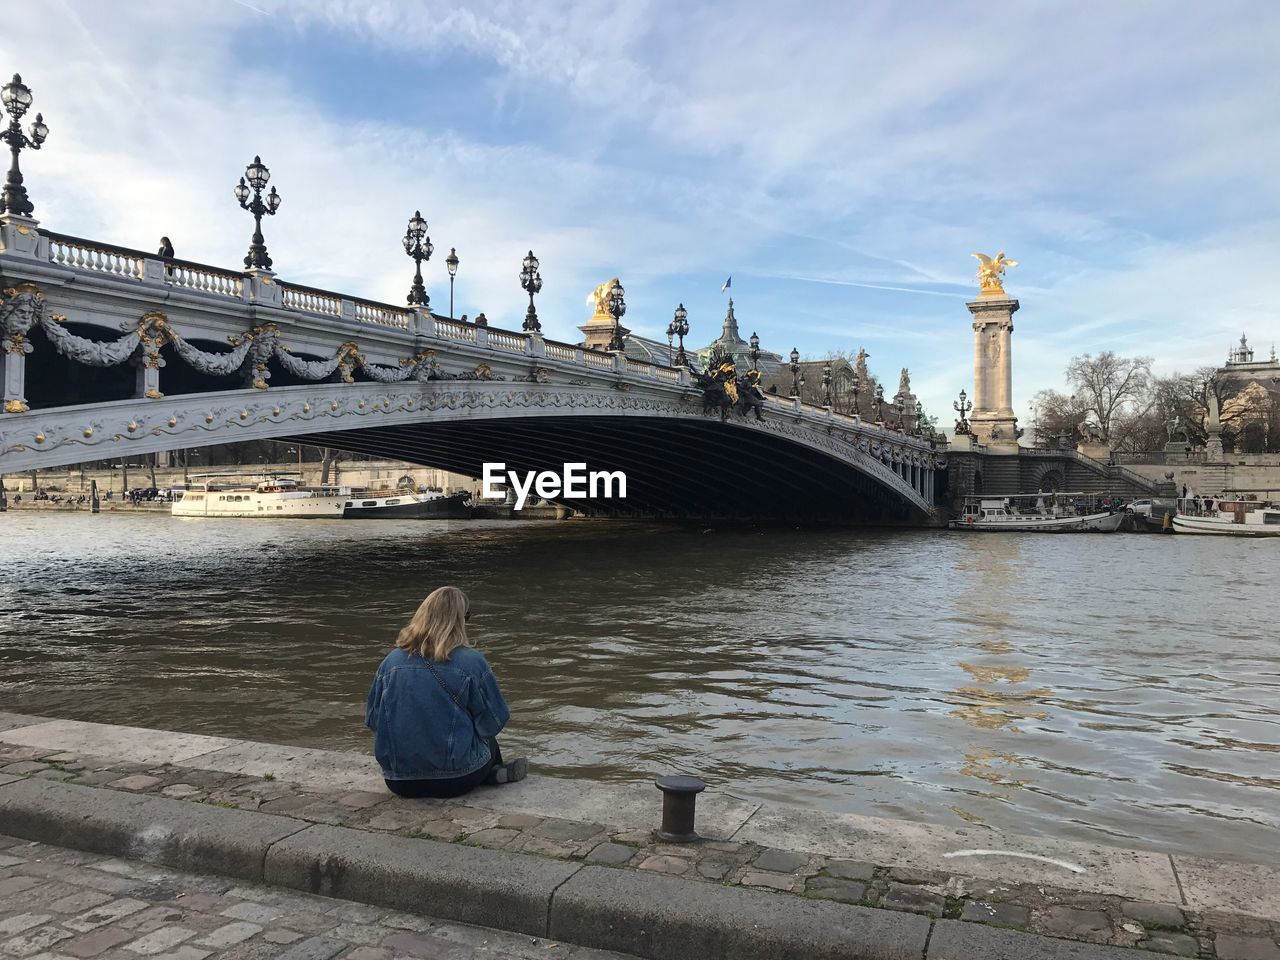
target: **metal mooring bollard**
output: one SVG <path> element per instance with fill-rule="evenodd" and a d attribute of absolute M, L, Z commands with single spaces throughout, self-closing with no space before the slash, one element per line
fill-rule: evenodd
<path fill-rule="evenodd" d="M 664 841 L 682 843 L 699 839 L 695 829 L 695 815 L 696 795 L 706 789 L 705 783 L 697 777 L 682 775 L 672 775 L 657 779 L 656 786 L 663 794 L 662 824 L 656 835 Z"/>

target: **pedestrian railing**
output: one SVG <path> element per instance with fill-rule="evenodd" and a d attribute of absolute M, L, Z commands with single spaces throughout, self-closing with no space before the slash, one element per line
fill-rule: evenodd
<path fill-rule="evenodd" d="M 120 278 L 142 279 L 145 274 L 145 260 L 147 255 L 139 252 L 58 234 L 45 234 L 49 241 L 49 257 L 51 263 L 74 269 L 106 274 Z"/>

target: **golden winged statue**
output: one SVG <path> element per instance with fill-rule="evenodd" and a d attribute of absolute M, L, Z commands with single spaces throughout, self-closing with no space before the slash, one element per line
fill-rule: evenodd
<path fill-rule="evenodd" d="M 587 305 L 594 307 L 593 319 L 597 318 L 612 321 L 612 317 L 608 308 L 611 289 L 620 282 L 617 277 L 596 287 L 587 297 Z"/>
<path fill-rule="evenodd" d="M 993 258 L 981 253 L 972 253 L 971 256 L 978 259 L 980 263 L 977 273 L 980 283 L 980 296 L 1001 296 L 1006 295 L 1001 279 L 1007 267 L 1017 266 L 1018 262 L 1005 257 L 1004 252 L 1000 252 Z"/>

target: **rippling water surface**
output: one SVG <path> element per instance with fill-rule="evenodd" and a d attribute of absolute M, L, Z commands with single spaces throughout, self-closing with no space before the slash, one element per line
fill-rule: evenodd
<path fill-rule="evenodd" d="M 736 792 L 832 809 L 941 822 L 969 821 L 1021 832 L 1166 849 L 1251 856 L 1280 846 L 1280 544 L 1201 537 L 981 535 L 932 531 L 731 531 L 593 522 L 517 523 L 182 521 L 159 515 L 13 513 L 0 515 L 0 709 L 336 748 L 368 748 L 361 710 L 372 671 L 420 600 L 435 585 L 457 583 L 473 597 L 473 638 L 489 657 L 514 709 L 506 749 L 529 754 L 538 771 L 564 777 L 641 781 L 674 770 L 695 772 Z"/>

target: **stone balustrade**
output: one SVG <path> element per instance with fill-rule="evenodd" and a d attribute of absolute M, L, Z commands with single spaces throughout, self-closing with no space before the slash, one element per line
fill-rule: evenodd
<path fill-rule="evenodd" d="M 50 235 L 49 239 L 49 258 L 51 263 L 77 270 L 91 271 L 118 277 L 141 279 L 146 275 L 145 266 L 146 255 L 139 252 L 61 235 Z"/>

